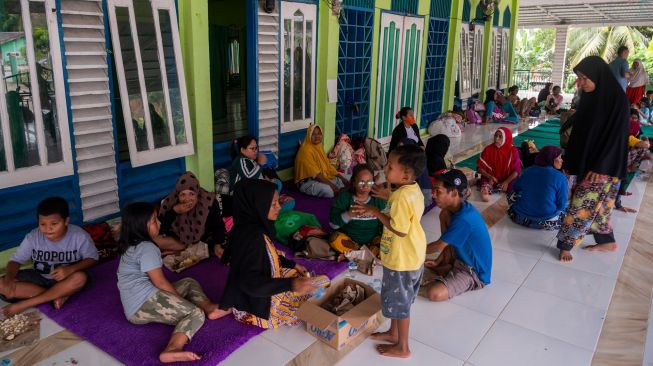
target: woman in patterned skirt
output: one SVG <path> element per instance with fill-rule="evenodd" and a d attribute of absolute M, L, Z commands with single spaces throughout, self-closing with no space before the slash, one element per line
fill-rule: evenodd
<path fill-rule="evenodd" d="M 583 248 L 592 251 L 615 251 L 617 247 L 610 221 L 621 179 L 625 177 L 628 151 L 629 115 L 629 107 L 626 95 L 612 74 L 608 65 L 600 57 L 591 56 L 584 59 L 573 70 L 578 75 L 579 85 L 583 92 L 576 114 L 576 119 L 566 152 L 564 167 L 576 183 L 572 191 L 572 198 L 558 235 L 559 259 L 563 262 L 572 261 L 571 249 L 580 243 L 588 232 L 593 234 L 596 244 Z"/>
<path fill-rule="evenodd" d="M 302 303 L 309 299 L 318 286 L 328 286 L 329 280 L 324 275 L 313 278 L 304 277 L 308 274 L 306 268 L 286 258 L 275 246 L 272 241 L 275 236 L 274 223 L 281 208 L 278 201 L 279 195 L 274 184 L 263 180 L 245 179 L 236 184 L 233 197 L 234 217 L 234 226 L 230 234 L 230 244 L 225 253 L 226 259 L 230 261 L 230 268 L 226 288 L 219 305 L 223 310 L 232 309 L 236 320 L 263 328 L 275 328 L 285 325 L 295 325 L 298 321 L 295 312 Z"/>

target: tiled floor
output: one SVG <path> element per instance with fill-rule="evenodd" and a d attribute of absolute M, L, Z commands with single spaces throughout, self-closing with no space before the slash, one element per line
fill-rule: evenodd
<path fill-rule="evenodd" d="M 490 228 L 493 250 L 492 284 L 482 290 L 465 294 L 448 302 L 432 303 L 421 297 L 416 300 L 411 313 L 410 343 L 413 354 L 411 358 L 400 363 L 408 365 L 468 365 L 472 366 L 511 365 L 590 365 L 636 217 L 616 212 L 614 216 L 616 238 L 621 245 L 616 253 L 589 254 L 581 250 L 574 250 L 575 260 L 569 264 L 562 264 L 556 259 L 555 232 L 538 231 L 519 227 L 505 217 Z M 264 332 L 240 348 L 224 361 L 221 365 L 284 365 L 316 341 L 299 326 Z M 119 363 L 85 341 L 41 362 L 40 365 L 62 365 L 73 356 L 80 364 L 99 365 L 111 365 Z M 396 360 L 380 357 L 374 349 L 375 342 L 367 339 L 337 364 L 339 365 L 396 364 Z M 440 234 L 437 208 L 423 217 L 422 222 L 429 240 L 436 240 Z M 474 126 L 473 137 L 460 142 L 459 149 L 467 149 L 489 137 L 493 126 Z M 631 207 L 639 207 L 646 183 L 636 179 L 631 186 L 632 196 L 624 198 L 624 204 Z M 373 278 L 358 273 L 344 274 L 378 287 L 381 271 L 378 267 Z M 42 338 L 62 329 L 47 319 L 43 321 Z M 493 203 L 483 204 L 475 193 L 470 200 L 481 211 Z M 648 365 L 653 361 L 652 352 L 647 352 Z M 653 346 L 653 334 L 648 339 Z M 381 329 L 389 327 L 387 321 Z"/>

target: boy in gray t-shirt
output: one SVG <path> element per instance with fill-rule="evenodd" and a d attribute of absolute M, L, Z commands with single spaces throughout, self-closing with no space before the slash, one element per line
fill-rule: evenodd
<path fill-rule="evenodd" d="M 2 309 L 3 314 L 8 317 L 19 313 L 33 306 L 52 301 L 55 308 L 59 309 L 68 298 L 87 286 L 88 276 L 84 271 L 97 263 L 98 253 L 89 234 L 76 225 L 69 225 L 69 211 L 67 202 L 61 197 L 51 197 L 40 202 L 37 209 L 39 227 L 28 233 L 12 257 L 6 268 L 6 275 L 0 279 L 0 298 L 13 303 Z M 20 265 L 30 259 L 33 261 L 33 269 L 19 270 Z"/>

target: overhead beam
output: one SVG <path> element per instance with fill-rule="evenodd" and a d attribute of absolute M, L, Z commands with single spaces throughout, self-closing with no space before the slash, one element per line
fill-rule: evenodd
<path fill-rule="evenodd" d="M 558 21 L 559 22 L 563 22 L 563 19 L 553 14 L 543 7 L 539 5 L 535 7 L 544 13 L 548 16 Z"/>
<path fill-rule="evenodd" d="M 554 28 L 561 25 L 568 25 L 574 27 L 591 27 L 614 26 L 622 26 L 626 25 L 631 26 L 653 26 L 653 19 L 649 18 L 649 20 L 636 20 L 630 21 L 626 20 L 600 21 L 576 21 L 562 24 L 555 22 L 548 21 L 540 19 L 537 23 L 527 23 L 521 22 L 518 24 L 518 28 L 528 29 L 541 28 Z M 523 21 L 523 18 L 519 19 Z"/>

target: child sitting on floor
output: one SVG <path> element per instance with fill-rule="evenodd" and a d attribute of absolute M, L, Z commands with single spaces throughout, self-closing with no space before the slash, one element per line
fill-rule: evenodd
<path fill-rule="evenodd" d="M 175 325 L 175 329 L 166 347 L 159 356 L 159 361 L 163 363 L 200 360 L 200 356 L 192 352 L 184 352 L 183 348 L 203 325 L 206 316 L 213 321 L 231 312 L 218 309 L 217 305 L 211 302 L 194 279 L 184 278 L 172 284 L 167 280 L 162 270 L 161 251 L 151 240 L 158 235 L 160 225 L 155 207 L 149 203 L 137 202 L 124 207 L 122 218 L 122 227 L 118 247 L 121 256 L 117 274 L 120 296 L 126 318 L 133 324 L 146 324 L 151 322 Z"/>
<path fill-rule="evenodd" d="M 7 265 L 5 275 L 0 282 L 0 298 L 13 303 L 1 309 L 4 315 L 9 317 L 24 311 L 33 306 L 52 301 L 55 309 L 60 309 L 69 297 L 85 288 L 88 282 L 88 274 L 84 271 L 98 262 L 98 252 L 89 234 L 79 227 L 69 224 L 69 205 L 62 197 L 49 197 L 40 202 L 37 207 L 38 227 L 27 234 Z M 22 264 L 31 259 L 33 263 L 33 269 L 19 269 Z"/>
<path fill-rule="evenodd" d="M 434 261 L 428 261 L 424 263 L 425 267 L 432 269 L 438 274 L 435 281 L 428 289 L 428 298 L 432 301 L 444 301 L 469 291 L 480 289 L 490 284 L 490 278 L 492 262 L 492 250 L 490 237 L 486 225 L 479 212 L 463 198 L 467 187 L 467 178 L 460 170 L 452 169 L 436 177 L 435 198 L 441 210 L 440 221 L 442 236 L 438 241 L 431 243 L 427 246 L 427 254 L 441 252 L 440 256 Z"/>
<path fill-rule="evenodd" d="M 353 168 L 350 190 L 340 190 L 330 210 L 330 226 L 337 231 L 332 232 L 329 242 L 332 248 L 341 254 L 360 249 L 360 245 L 367 245 L 375 255 L 379 255 L 380 234 L 383 226 L 379 220 L 371 216 L 354 214 L 354 204 L 359 203 L 372 205 L 383 211 L 386 205 L 385 201 L 370 195 L 374 181 L 373 172 L 367 164 L 360 164 Z"/>
<path fill-rule="evenodd" d="M 560 86 L 553 86 L 552 93 L 547 98 L 545 104 L 545 109 L 548 114 L 553 115 L 559 114 L 559 110 L 561 106 L 564 99 L 561 94 L 561 90 Z"/>
<path fill-rule="evenodd" d="M 512 183 L 518 177 L 521 172 L 521 162 L 517 148 L 513 146 L 513 137 L 511 132 L 508 128 L 502 127 L 495 132 L 493 144 L 485 147 L 481 154 L 477 164 L 477 170 L 482 176 L 478 183 L 480 188 L 483 201 L 489 202 L 491 194 L 498 191 L 509 193 L 512 189 Z"/>
<path fill-rule="evenodd" d="M 638 111 L 639 119 L 641 125 L 650 126 L 653 121 L 653 111 L 650 106 L 650 100 L 645 97 L 640 100 Z"/>
<path fill-rule="evenodd" d="M 391 194 L 385 191 L 389 198 L 387 206 L 383 212 L 372 205 L 355 204 L 354 213 L 358 215 L 369 215 L 377 218 L 385 225 L 381 241 L 381 257 L 383 264 L 383 277 L 381 293 L 382 311 L 384 316 L 391 319 L 391 327 L 387 332 L 373 334 L 371 338 L 390 343 L 376 346 L 380 355 L 404 358 L 410 357 L 409 340 L 410 309 L 420 287 L 426 251 L 426 237 L 420 222 L 424 210 L 423 195 L 416 180 L 426 168 L 426 157 L 421 148 L 415 145 L 404 145 L 397 148 L 391 152 L 384 170 L 387 181 L 398 188 Z"/>

